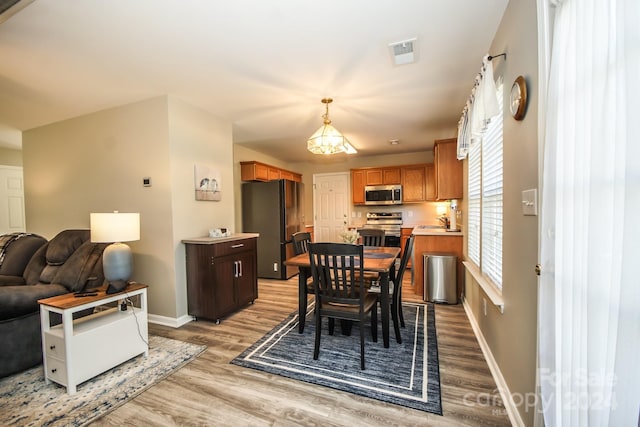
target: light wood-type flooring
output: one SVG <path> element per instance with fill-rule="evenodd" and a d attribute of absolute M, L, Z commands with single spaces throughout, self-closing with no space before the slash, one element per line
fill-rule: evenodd
<path fill-rule="evenodd" d="M 135 426 L 419 426 L 506 426 L 510 424 L 495 384 L 462 306 L 436 305 L 436 323 L 440 368 L 443 416 L 406 408 L 233 365 L 229 362 L 271 329 L 297 308 L 297 276 L 287 281 L 259 280 L 259 297 L 254 304 L 224 319 L 219 325 L 201 319 L 177 329 L 150 324 L 150 333 L 180 340 L 207 345 L 208 349 L 195 360 L 114 411 L 94 422 L 94 426 L 128 425 Z M 405 283 L 404 300 L 421 301 Z"/>

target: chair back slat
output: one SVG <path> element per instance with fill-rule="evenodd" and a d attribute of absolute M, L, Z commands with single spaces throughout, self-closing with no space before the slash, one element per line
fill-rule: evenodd
<path fill-rule="evenodd" d="M 292 235 L 292 239 L 294 247 L 294 251 L 296 255 L 308 252 L 308 248 L 311 241 L 311 234 L 308 232 L 297 232 Z"/>
<path fill-rule="evenodd" d="M 380 229 L 362 228 L 357 230 L 362 239 L 362 244 L 365 246 L 378 246 L 380 247 L 385 245 L 385 234 L 384 230 Z"/>
<path fill-rule="evenodd" d="M 363 265 L 362 259 L 363 255 L 363 245 L 357 245 L 338 243 L 311 243 L 309 249 L 310 261 L 317 301 L 321 304 L 330 303 L 362 305 L 365 292 L 364 283 L 362 279 Z"/>

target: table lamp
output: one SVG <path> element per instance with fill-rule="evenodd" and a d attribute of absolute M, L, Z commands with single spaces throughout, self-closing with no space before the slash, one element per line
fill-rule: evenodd
<path fill-rule="evenodd" d="M 123 242 L 140 240 L 140 213 L 120 213 L 115 211 L 111 213 L 90 213 L 91 241 L 98 243 L 112 243 L 103 251 L 103 269 L 105 278 L 109 284 L 107 294 L 118 292 L 126 287 L 131 276 L 133 264 L 131 248 Z"/>

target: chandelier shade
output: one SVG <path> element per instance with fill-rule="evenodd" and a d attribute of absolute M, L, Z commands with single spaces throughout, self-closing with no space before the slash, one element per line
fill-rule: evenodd
<path fill-rule="evenodd" d="M 307 149 L 314 154 L 330 154 L 343 153 L 352 154 L 357 152 L 353 146 L 349 142 L 336 128 L 331 125 L 331 121 L 328 114 L 328 104 L 332 102 L 332 98 L 325 98 L 320 101 L 326 105 L 326 110 L 324 116 L 323 114 L 324 124 L 307 140 Z"/>

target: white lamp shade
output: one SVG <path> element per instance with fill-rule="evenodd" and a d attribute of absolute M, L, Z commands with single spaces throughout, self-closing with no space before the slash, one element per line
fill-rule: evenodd
<path fill-rule="evenodd" d="M 116 212 L 112 213 L 90 213 L 91 242 L 106 243 L 135 241 L 140 239 L 140 213 L 121 213 Z"/>
<path fill-rule="evenodd" d="M 330 124 L 324 124 L 311 136 L 307 142 L 308 144 L 307 149 L 315 154 L 325 154 L 346 153 L 351 154 L 357 152 L 353 146 L 349 142 L 341 133 Z"/>

